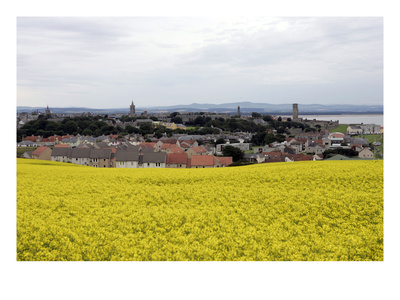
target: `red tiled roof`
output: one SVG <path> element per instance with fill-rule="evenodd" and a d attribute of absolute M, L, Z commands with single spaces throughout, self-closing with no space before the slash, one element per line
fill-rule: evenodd
<path fill-rule="evenodd" d="M 161 141 L 164 145 L 164 143 L 173 144 L 177 144 L 177 140 L 175 139 L 160 139 L 162 140 L 158 140 Z"/>
<path fill-rule="evenodd" d="M 169 164 L 187 164 L 187 154 L 185 153 L 167 153 L 166 163 Z"/>
<path fill-rule="evenodd" d="M 307 142 L 308 139 L 306 138 L 296 138 L 296 142 L 297 141 L 301 143 L 303 143 Z"/>
<path fill-rule="evenodd" d="M 294 154 L 296 155 L 292 155 L 294 159 L 294 161 L 304 161 L 311 160 L 314 158 L 310 155 L 298 154 Z"/>
<path fill-rule="evenodd" d="M 264 156 L 268 155 L 269 158 L 280 158 L 283 153 L 279 151 L 274 151 L 272 152 L 263 152 L 262 155 Z"/>
<path fill-rule="evenodd" d="M 216 161 L 217 160 L 223 165 L 227 166 L 233 163 L 233 158 L 231 157 L 215 157 Z"/>
<path fill-rule="evenodd" d="M 42 154 L 48 149 L 50 149 L 50 148 L 46 146 L 42 146 L 36 149 L 36 150 L 32 152 L 32 155 L 40 156 Z"/>
<path fill-rule="evenodd" d="M 191 146 L 189 144 L 185 143 L 180 143 L 180 147 L 183 148 L 191 148 Z"/>
<path fill-rule="evenodd" d="M 204 153 L 208 151 L 203 147 L 201 146 L 196 146 L 198 147 L 194 147 L 190 148 L 192 149 L 197 153 Z"/>
<path fill-rule="evenodd" d="M 165 149 L 170 148 L 171 144 L 169 143 L 163 143 L 161 147 L 161 149 Z"/>
<path fill-rule="evenodd" d="M 192 155 L 191 160 L 191 166 L 213 166 L 214 164 L 214 156 L 212 155 Z"/>
<path fill-rule="evenodd" d="M 49 138 L 42 138 L 40 142 L 50 142 Z"/>
<path fill-rule="evenodd" d="M 168 149 L 174 153 L 185 153 L 183 149 L 178 146 L 174 144 L 172 144 Z"/>
<path fill-rule="evenodd" d="M 154 142 L 143 142 L 139 145 L 143 148 L 154 148 L 156 143 Z"/>
<path fill-rule="evenodd" d="M 71 146 L 68 144 L 58 144 L 54 146 L 57 148 L 64 147 L 66 148 L 69 148 Z"/>
<path fill-rule="evenodd" d="M 28 141 L 35 142 L 36 141 L 38 137 L 36 136 L 28 136 L 24 138 L 23 141 Z"/>
<path fill-rule="evenodd" d="M 182 141 L 182 143 L 186 143 L 190 145 L 192 145 L 197 141 L 193 140 L 186 140 Z"/>
<path fill-rule="evenodd" d="M 336 133 L 331 133 L 329 136 L 329 138 L 343 138 L 344 136 L 344 134 L 335 132 Z"/>
<path fill-rule="evenodd" d="M 262 163 L 270 163 L 277 162 L 281 162 L 283 161 L 279 158 L 275 158 L 271 159 L 267 159 Z"/>
<path fill-rule="evenodd" d="M 62 137 L 60 136 L 50 136 L 49 139 L 50 142 L 55 142 L 56 140 L 61 141 L 62 139 Z"/>

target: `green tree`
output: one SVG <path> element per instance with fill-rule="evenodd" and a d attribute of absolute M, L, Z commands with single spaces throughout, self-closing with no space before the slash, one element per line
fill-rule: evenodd
<path fill-rule="evenodd" d="M 169 117 L 170 118 L 172 118 L 170 119 L 177 117 L 175 116 L 179 115 L 179 112 L 174 112 L 170 114 Z"/>
<path fill-rule="evenodd" d="M 256 112 L 252 112 L 252 117 L 255 118 L 262 118 L 262 114 Z"/>
<path fill-rule="evenodd" d="M 264 115 L 263 118 L 263 120 L 267 122 L 271 122 L 273 120 L 272 116 L 268 115 Z"/>
<path fill-rule="evenodd" d="M 154 128 L 152 124 L 153 123 L 144 123 L 140 125 L 140 129 L 139 133 L 143 135 L 145 135 L 150 134 L 154 132 Z"/>
<path fill-rule="evenodd" d="M 93 135 L 93 131 L 91 130 L 92 129 L 86 128 L 82 131 L 82 135 L 87 136 L 91 136 Z"/>
<path fill-rule="evenodd" d="M 173 118 L 172 117 L 171 122 L 172 122 L 176 124 L 182 124 L 183 122 L 182 118 L 178 116 L 177 116 Z"/>
<path fill-rule="evenodd" d="M 254 145 L 260 146 L 264 145 L 266 136 L 268 134 L 265 132 L 257 132 L 256 134 L 252 136 L 251 141 Z"/>
<path fill-rule="evenodd" d="M 226 143 L 225 139 L 221 138 L 220 138 L 216 140 L 215 145 L 220 144 L 225 144 Z"/>
<path fill-rule="evenodd" d="M 236 162 L 242 160 L 244 156 L 244 152 L 241 150 L 239 148 L 228 145 L 226 146 L 225 146 L 222 152 L 224 156 L 227 156 L 232 157 L 233 161 Z"/>
<path fill-rule="evenodd" d="M 78 131 L 78 127 L 77 123 L 71 120 L 67 122 L 64 125 L 64 131 L 69 134 L 73 134 L 73 133 Z"/>
<path fill-rule="evenodd" d="M 59 126 L 60 127 L 59 123 L 51 121 L 49 121 L 46 126 L 45 129 L 45 131 L 55 131 L 59 130 Z"/>

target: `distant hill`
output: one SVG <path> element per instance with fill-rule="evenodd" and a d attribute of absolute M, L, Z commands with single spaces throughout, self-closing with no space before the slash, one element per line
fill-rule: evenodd
<path fill-rule="evenodd" d="M 145 110 L 149 113 L 174 112 L 203 112 L 236 114 L 238 105 L 242 114 L 250 114 L 256 112 L 266 114 L 292 114 L 292 104 L 275 104 L 263 103 L 241 102 L 233 102 L 235 103 L 213 104 L 201 104 L 195 103 L 188 105 L 159 106 L 143 108 L 138 106 L 135 110 L 139 113 Z M 341 104 L 335 105 L 305 104 L 299 104 L 299 114 L 358 114 L 383 114 L 383 105 L 376 105 L 372 106 L 362 105 L 345 105 Z M 129 114 L 129 107 L 123 108 L 116 108 L 98 109 L 82 107 L 76 107 L 54 108 L 50 107 L 51 112 L 56 113 L 79 113 L 88 112 L 102 114 L 124 113 Z M 31 112 L 38 111 L 44 113 L 46 107 L 39 107 L 17 106 L 17 112 Z"/>

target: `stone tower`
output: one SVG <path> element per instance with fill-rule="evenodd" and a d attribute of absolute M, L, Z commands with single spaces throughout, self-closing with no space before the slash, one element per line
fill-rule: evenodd
<path fill-rule="evenodd" d="M 133 102 L 133 100 L 130 106 L 130 116 L 134 116 L 135 114 L 135 106 Z"/>
<path fill-rule="evenodd" d="M 240 106 L 238 106 L 237 113 L 237 114 L 240 118 Z"/>
<path fill-rule="evenodd" d="M 48 106 L 47 107 L 45 111 L 45 115 L 50 115 L 50 113 L 51 115 L 50 110 Z"/>
<path fill-rule="evenodd" d="M 292 117 L 293 121 L 297 121 L 298 119 L 298 105 L 299 104 L 295 103 L 293 105 L 293 115 Z"/>

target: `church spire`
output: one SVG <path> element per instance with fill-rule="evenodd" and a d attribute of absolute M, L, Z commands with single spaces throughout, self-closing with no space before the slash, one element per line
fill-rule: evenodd
<path fill-rule="evenodd" d="M 134 116 L 135 114 L 135 106 L 132 99 L 132 102 L 130 106 L 130 116 Z"/>

